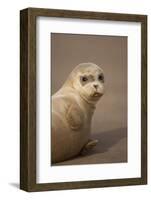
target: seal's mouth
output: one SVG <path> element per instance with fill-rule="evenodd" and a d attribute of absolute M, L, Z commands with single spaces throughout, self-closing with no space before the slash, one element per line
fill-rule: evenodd
<path fill-rule="evenodd" d="M 94 92 L 92 95 L 93 98 L 98 98 L 102 96 L 103 94 L 99 92 Z"/>

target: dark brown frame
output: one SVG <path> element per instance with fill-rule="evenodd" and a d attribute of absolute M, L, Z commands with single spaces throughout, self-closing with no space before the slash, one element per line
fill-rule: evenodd
<path fill-rule="evenodd" d="M 20 11 L 20 17 L 20 188 L 26 191 L 40 191 L 53 190 L 70 189 L 102 187 L 114 186 L 137 185 L 143 184 L 147 184 L 147 15 L 123 14 L 111 13 L 79 11 L 46 9 L 36 8 L 28 8 Z M 101 20 L 121 21 L 136 22 L 141 22 L 141 178 L 114 179 L 112 180 L 95 180 L 85 181 L 57 183 L 51 183 L 37 184 L 36 181 L 36 18 L 39 16 L 51 17 L 74 18 L 80 19 Z"/>

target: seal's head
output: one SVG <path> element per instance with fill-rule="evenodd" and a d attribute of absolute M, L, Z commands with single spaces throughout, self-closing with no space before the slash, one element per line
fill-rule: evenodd
<path fill-rule="evenodd" d="M 103 71 L 100 67 L 95 64 L 91 63 L 82 63 L 75 67 L 75 68 L 71 73 L 67 80 L 66 84 L 67 84 L 76 90 L 80 95 L 80 96 L 88 102 L 91 103 L 96 103 L 104 93 L 104 76 Z"/>

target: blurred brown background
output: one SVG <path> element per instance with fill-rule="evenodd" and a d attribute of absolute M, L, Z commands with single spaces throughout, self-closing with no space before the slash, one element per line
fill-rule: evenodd
<path fill-rule="evenodd" d="M 99 143 L 95 149 L 84 156 L 80 157 L 61 163 L 62 164 L 76 164 L 99 163 L 104 163 L 127 162 L 127 37 L 123 36 L 108 36 L 86 35 L 73 34 L 51 33 L 51 49 L 52 91 L 52 95 L 60 88 L 65 81 L 69 74 L 74 68 L 74 67 L 80 63 L 87 62 L 92 62 L 100 66 L 104 70 L 105 78 L 105 93 L 101 100 L 98 102 L 96 110 L 93 118 L 92 125 L 92 131 L 93 137 L 99 139 Z"/>

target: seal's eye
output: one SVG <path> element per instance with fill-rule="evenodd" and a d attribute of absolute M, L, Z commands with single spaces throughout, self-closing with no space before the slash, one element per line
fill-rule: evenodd
<path fill-rule="evenodd" d="M 100 81 L 104 81 L 104 77 L 103 74 L 100 74 L 98 77 L 99 82 Z"/>
<path fill-rule="evenodd" d="M 83 76 L 82 79 L 83 82 L 85 82 L 89 79 L 85 76 Z"/>

